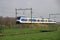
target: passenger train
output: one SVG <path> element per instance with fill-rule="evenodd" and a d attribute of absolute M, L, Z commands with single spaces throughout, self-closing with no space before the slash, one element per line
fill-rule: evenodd
<path fill-rule="evenodd" d="M 17 24 L 22 23 L 46 23 L 44 24 L 48 23 L 52 23 L 50 24 L 55 23 L 56 23 L 56 21 L 52 19 L 44 18 L 35 18 L 37 17 L 28 18 L 24 16 L 19 16 L 18 18 L 17 16 L 16 22 Z"/>

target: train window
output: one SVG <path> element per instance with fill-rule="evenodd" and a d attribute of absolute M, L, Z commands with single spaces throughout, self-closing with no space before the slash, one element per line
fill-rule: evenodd
<path fill-rule="evenodd" d="M 46 22 L 47 22 L 47 20 L 43 20 Z"/>
<path fill-rule="evenodd" d="M 48 20 L 48 22 L 52 22 L 52 20 Z"/>
<path fill-rule="evenodd" d="M 41 22 L 44 22 L 44 20 L 41 20 Z"/>
<path fill-rule="evenodd" d="M 21 21 L 27 21 L 27 19 L 21 19 Z"/>
<path fill-rule="evenodd" d="M 36 19 L 29 19 L 29 21 L 34 21 L 35 23 Z"/>
<path fill-rule="evenodd" d="M 18 20 L 20 20 L 20 17 L 17 17 Z"/>
<path fill-rule="evenodd" d="M 36 20 L 39 22 L 41 20 Z"/>
<path fill-rule="evenodd" d="M 55 20 L 54 22 L 56 22 Z"/>

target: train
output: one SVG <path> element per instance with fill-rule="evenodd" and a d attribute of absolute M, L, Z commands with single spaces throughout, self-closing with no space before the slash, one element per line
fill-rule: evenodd
<path fill-rule="evenodd" d="M 23 16 L 18 16 L 16 19 L 16 24 L 25 23 L 45 23 L 43 24 L 50 23 L 51 24 L 56 23 L 56 21 L 52 19 L 44 18 L 39 18 L 33 17 L 31 18 Z"/>

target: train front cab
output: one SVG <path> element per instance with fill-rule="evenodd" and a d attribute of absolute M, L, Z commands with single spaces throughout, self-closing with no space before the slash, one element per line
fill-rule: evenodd
<path fill-rule="evenodd" d="M 16 24 L 20 24 L 20 18 L 22 17 L 17 17 L 16 20 Z"/>

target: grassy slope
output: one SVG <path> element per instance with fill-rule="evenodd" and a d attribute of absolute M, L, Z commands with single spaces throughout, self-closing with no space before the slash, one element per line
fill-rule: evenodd
<path fill-rule="evenodd" d="M 40 32 L 38 31 L 42 29 L 38 27 L 36 28 L 25 28 L 13 29 L 8 29 L 4 30 L 4 32 L 2 33 L 6 34 L 6 36 L 0 37 L 0 40 L 2 39 L 3 40 L 60 40 L 60 34 L 59 36 L 60 32 L 60 28 L 58 31 L 50 32 L 46 32 L 42 33 L 44 32 Z M 9 34 L 14 34 L 15 33 L 32 33 L 30 34 L 21 34 L 17 35 L 9 36 Z M 44 28 L 43 27 L 43 29 L 44 29 Z M 39 33 L 36 33 L 37 32 Z"/>
<path fill-rule="evenodd" d="M 49 32 L 51 33 L 47 32 L 49 33 L 40 33 L 28 34 L 20 35 L 10 36 L 6 36 L 2 37 L 2 40 L 59 40 L 60 38 L 58 37 L 60 37 L 57 32 Z"/>

